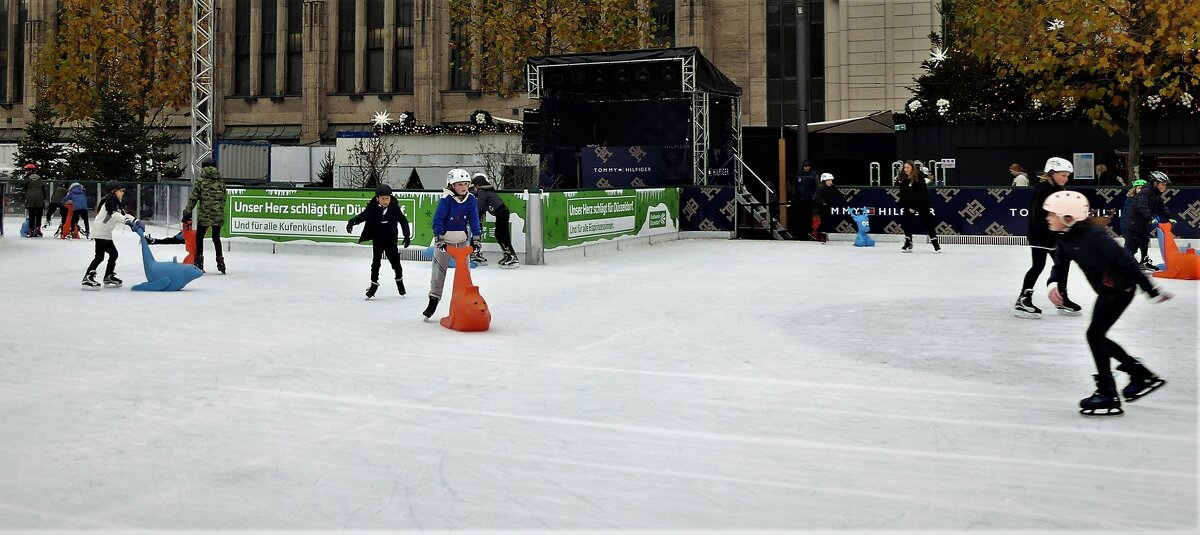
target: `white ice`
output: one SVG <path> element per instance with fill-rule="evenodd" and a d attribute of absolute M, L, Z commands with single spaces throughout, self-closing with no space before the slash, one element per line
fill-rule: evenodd
<path fill-rule="evenodd" d="M 1120 418 L 1078 415 L 1076 402 L 1092 392 L 1094 367 L 1084 337 L 1095 295 L 1075 269 L 1069 295 L 1086 307 L 1083 317 L 1014 318 L 1010 311 L 1030 256 L 1023 247 L 946 245 L 941 255 L 919 242 L 915 254 L 900 254 L 898 242 L 858 249 L 847 243 L 686 240 L 506 271 L 490 265 L 472 272 L 494 315 L 490 332 L 460 333 L 421 319 L 431 264 L 405 260 L 406 298 L 385 281 L 376 300 L 365 301 L 370 250 L 269 254 L 232 243 L 226 277 L 210 272 L 178 293 L 139 293 L 127 288 L 144 280 L 136 234 L 117 235 L 124 289 L 82 292 L 78 283 L 93 252 L 93 242 L 20 239 L 11 217 L 0 246 L 0 530 L 487 530 L 540 531 L 596 530 L 918 532 L 986 531 L 1128 533 L 1135 531 L 1194 533 L 1197 529 L 1197 281 L 1155 280 L 1176 298 L 1159 305 L 1140 294 L 1109 335 L 1169 382 L 1164 388 L 1131 404 Z M 182 246 L 154 246 L 158 259 L 184 254 Z M 1051 307 L 1040 289 L 1034 303 Z"/>

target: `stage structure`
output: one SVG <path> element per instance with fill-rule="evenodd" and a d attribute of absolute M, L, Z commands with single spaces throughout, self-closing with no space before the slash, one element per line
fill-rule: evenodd
<path fill-rule="evenodd" d="M 741 89 L 693 47 L 554 55 L 529 58 L 526 69 L 528 98 L 539 102 L 537 110 L 525 110 L 524 152 L 541 155 L 543 188 L 599 187 L 643 187 L 693 185 L 741 185 L 742 169 L 735 156 L 741 152 Z"/>

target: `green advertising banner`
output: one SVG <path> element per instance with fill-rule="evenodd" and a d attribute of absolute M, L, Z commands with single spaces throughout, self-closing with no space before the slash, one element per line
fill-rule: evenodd
<path fill-rule="evenodd" d="M 563 192 L 549 192 L 544 197 L 545 238 L 544 245 L 547 250 L 597 241 L 677 232 L 679 217 L 679 190 L 675 188 L 621 189 L 593 191 Z"/>

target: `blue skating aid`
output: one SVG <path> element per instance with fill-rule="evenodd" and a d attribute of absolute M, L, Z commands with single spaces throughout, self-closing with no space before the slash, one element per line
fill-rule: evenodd
<path fill-rule="evenodd" d="M 23 237 L 29 237 L 29 222 L 28 218 L 24 220 L 20 229 L 20 235 Z"/>
<path fill-rule="evenodd" d="M 430 260 L 434 259 L 434 254 L 435 248 L 432 246 L 427 246 L 422 253 L 423 258 Z M 455 268 L 456 262 L 452 255 L 449 260 L 448 268 Z M 478 263 L 474 261 L 469 261 L 469 267 L 473 269 L 478 267 Z"/>
<path fill-rule="evenodd" d="M 857 225 L 857 235 L 854 244 L 857 247 L 873 247 L 876 241 L 868 235 L 870 228 L 868 218 L 869 209 L 865 207 L 863 208 L 855 208 L 850 210 L 851 217 Z"/>
<path fill-rule="evenodd" d="M 156 262 L 145 236 L 142 228 L 135 229 L 141 240 L 144 270 L 148 281 L 131 287 L 132 291 L 176 291 L 181 289 L 193 280 L 202 276 L 203 272 L 194 265 L 178 263 L 174 257 L 170 262 Z"/>

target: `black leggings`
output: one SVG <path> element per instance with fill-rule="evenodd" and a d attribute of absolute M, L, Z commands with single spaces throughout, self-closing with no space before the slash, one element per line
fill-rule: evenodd
<path fill-rule="evenodd" d="M 104 258 L 106 253 L 108 254 L 108 260 L 105 272 L 105 276 L 111 275 L 115 273 L 115 267 L 118 256 L 118 252 L 113 241 L 106 239 L 95 239 L 95 257 L 89 265 L 87 271 L 91 272 L 95 271 Z"/>
<path fill-rule="evenodd" d="M 509 223 L 510 213 L 506 211 L 496 214 L 495 236 L 497 242 L 505 253 L 515 254 L 512 244 L 512 237 Z"/>
<path fill-rule="evenodd" d="M 1150 240 L 1150 234 L 1138 234 L 1131 230 L 1127 229 L 1122 229 L 1122 235 L 1124 239 L 1124 249 L 1132 255 L 1139 250 L 1143 259 L 1147 257 L 1148 248 Z"/>
<path fill-rule="evenodd" d="M 1052 251 L 1043 248 L 1035 247 L 1031 247 L 1032 265 L 1025 275 L 1023 280 L 1022 291 L 1034 288 L 1035 283 L 1045 267 L 1048 257 Z"/>
<path fill-rule="evenodd" d="M 371 282 L 377 282 L 381 264 L 381 257 L 386 256 L 395 274 L 395 279 L 401 279 L 403 275 L 403 271 L 400 262 L 397 247 L 395 241 L 372 240 Z"/>
<path fill-rule="evenodd" d="M 1102 377 L 1111 373 L 1111 367 L 1110 358 L 1127 365 L 1137 362 L 1125 350 L 1106 336 L 1108 331 L 1112 327 L 1132 301 L 1135 292 L 1131 288 L 1124 291 L 1103 292 L 1098 295 L 1093 311 L 1092 320 L 1086 332 L 1086 338 L 1093 355 L 1097 371 Z"/>
<path fill-rule="evenodd" d="M 81 210 L 74 210 L 72 225 L 78 231 L 80 221 L 82 221 L 84 234 L 90 234 L 90 221 L 88 217 L 88 210 L 85 209 Z"/>
<path fill-rule="evenodd" d="M 936 238 L 935 228 L 932 219 L 930 209 L 923 209 L 918 211 L 922 224 L 929 238 Z M 913 223 L 914 215 L 910 209 L 904 209 L 902 217 L 902 227 L 907 238 L 911 238 L 913 234 Z"/>
<path fill-rule="evenodd" d="M 206 231 L 211 228 L 212 239 L 216 253 L 216 258 L 223 258 L 223 253 L 221 245 L 220 234 L 222 225 L 211 225 L 213 226 L 198 225 L 196 231 L 196 248 L 195 255 L 200 258 L 203 254 L 203 241 Z"/>
<path fill-rule="evenodd" d="M 42 225 L 43 208 L 38 207 L 36 208 L 27 208 L 29 223 L 29 231 L 30 235 L 36 235 L 36 229 L 40 229 Z"/>

